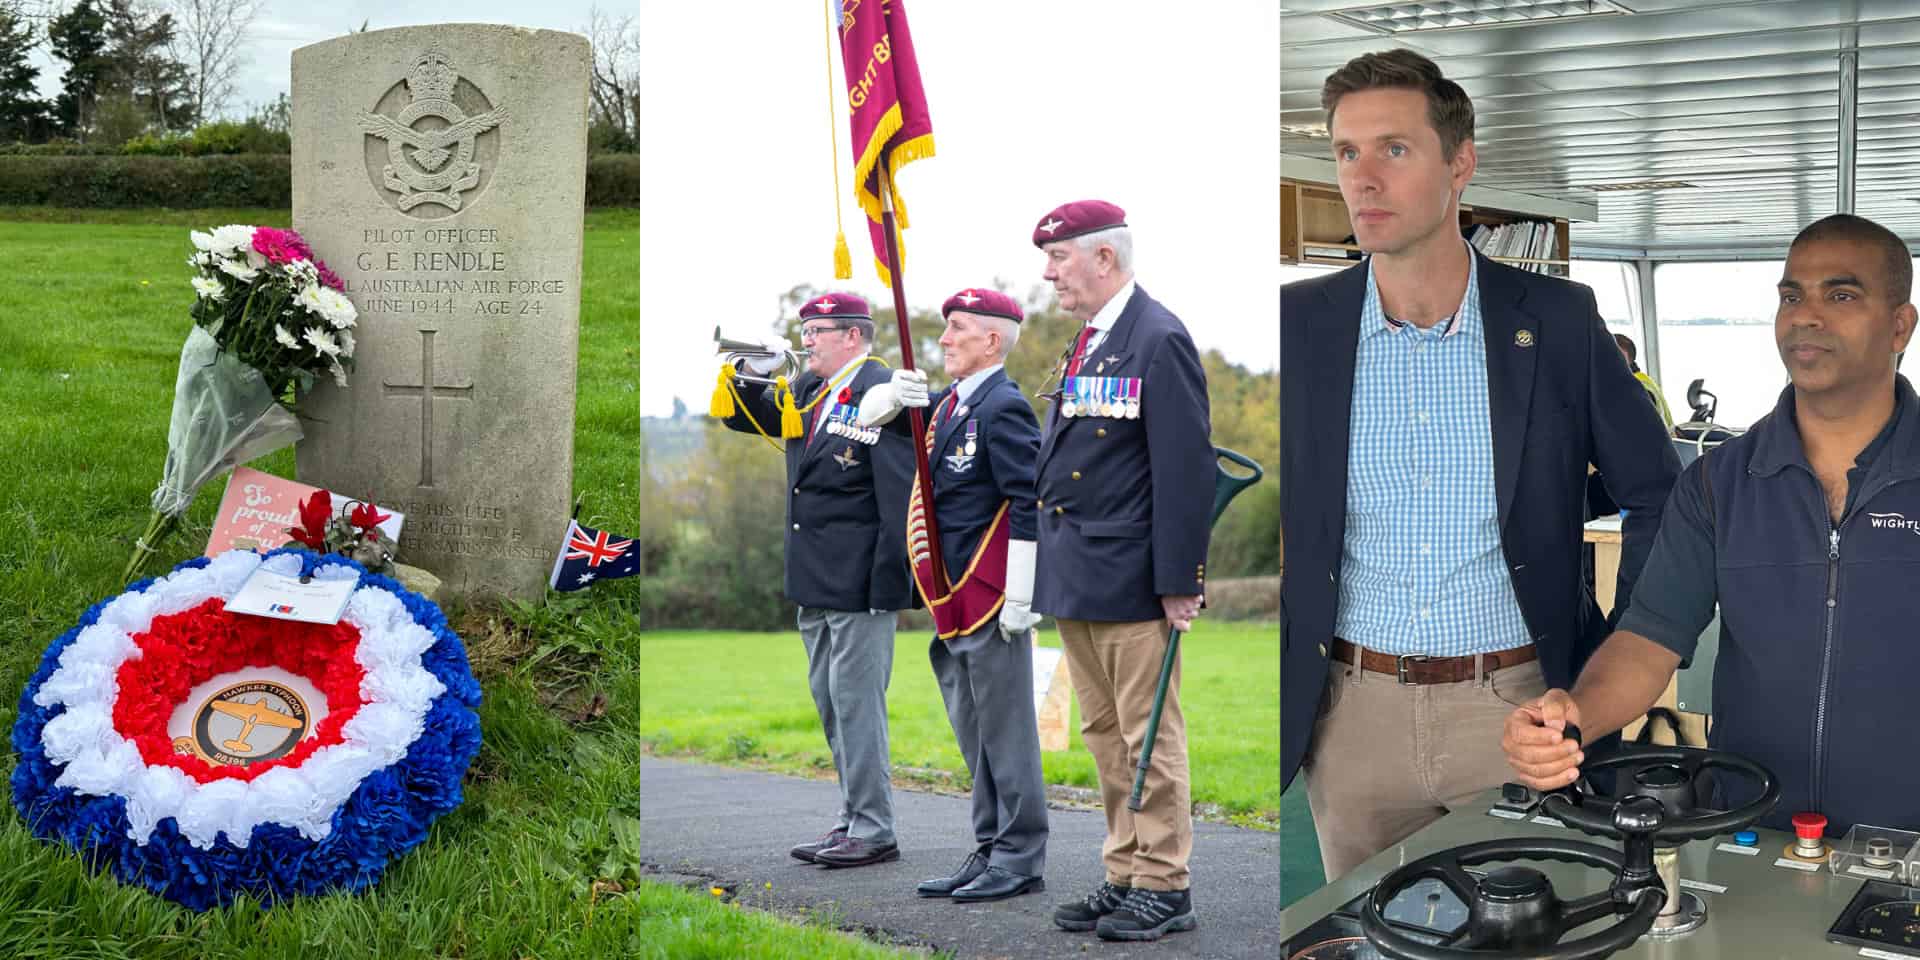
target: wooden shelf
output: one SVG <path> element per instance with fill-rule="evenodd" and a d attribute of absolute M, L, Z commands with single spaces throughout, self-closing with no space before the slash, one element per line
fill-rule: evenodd
<path fill-rule="evenodd" d="M 1348 266 L 1361 261 L 1354 259 L 1307 255 L 1306 248 L 1360 251 L 1360 246 L 1344 241 L 1353 234 L 1344 201 L 1337 188 L 1329 185 L 1282 178 L 1281 184 L 1281 263 Z M 1564 253 L 1569 250 L 1569 224 L 1565 218 L 1547 218 L 1477 206 L 1462 204 L 1459 212 L 1461 229 L 1479 225 L 1493 226 L 1523 221 L 1553 223 L 1555 249 Z M 1570 267 L 1569 260 L 1563 256 L 1554 258 L 1490 257 L 1499 262 L 1520 266 L 1546 264 L 1551 275 L 1566 277 Z"/>

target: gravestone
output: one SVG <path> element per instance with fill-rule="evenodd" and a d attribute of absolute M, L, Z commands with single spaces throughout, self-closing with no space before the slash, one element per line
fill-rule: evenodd
<path fill-rule="evenodd" d="M 302 407 L 306 437 L 297 447 L 297 479 L 406 512 L 400 559 L 438 574 L 448 595 L 540 597 L 569 518 L 587 134 L 589 43 L 582 35 L 502 26 L 448 24 L 359 33 L 294 50 L 292 57 L 293 225 L 338 275 L 359 312 L 354 372 L 346 389 L 320 384 Z"/>

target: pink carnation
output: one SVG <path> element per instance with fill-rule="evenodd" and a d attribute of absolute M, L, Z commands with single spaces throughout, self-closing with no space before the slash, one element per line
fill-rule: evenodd
<path fill-rule="evenodd" d="M 316 258 L 311 260 L 316 270 L 319 281 L 323 286 L 339 292 L 344 292 L 344 287 L 341 281 L 333 271 L 322 261 Z"/>
<path fill-rule="evenodd" d="M 301 259 L 311 259 L 311 252 L 304 241 L 296 232 L 289 230 L 284 231 L 268 227 L 258 227 L 253 234 L 253 248 L 273 263 L 283 265 Z"/>

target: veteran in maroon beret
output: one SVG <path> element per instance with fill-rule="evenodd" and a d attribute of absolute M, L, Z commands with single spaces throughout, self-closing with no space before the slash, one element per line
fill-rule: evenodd
<path fill-rule="evenodd" d="M 1056 618 L 1081 710 L 1083 739 L 1096 761 L 1108 829 L 1103 849 L 1104 881 L 1086 897 L 1055 910 L 1055 924 L 1070 930 L 1094 930 L 1105 940 L 1146 940 L 1197 926 L 1189 885 L 1188 860 L 1192 843 L 1188 760 L 1176 662 L 1145 784 L 1142 810 L 1131 812 L 1127 803 L 1171 626 L 1186 631 L 1200 609 L 1215 471 L 1206 383 L 1199 355 L 1182 322 L 1134 282 L 1132 240 L 1123 209 L 1103 200 L 1063 204 L 1042 217 L 1032 233 L 1062 308 L 1081 321 L 1082 329 L 1062 355 L 1037 465 L 1038 553 L 1033 609 Z"/>
<path fill-rule="evenodd" d="M 891 672 L 896 612 L 914 605 L 905 548 L 905 515 L 915 467 L 913 452 L 905 425 L 868 429 L 857 424 L 858 405 L 868 392 L 889 382 L 886 366 L 870 355 L 874 326 L 867 300 L 849 292 L 829 292 L 809 300 L 799 309 L 802 343 L 810 350 L 806 369 L 790 385 L 802 425 L 801 435 L 785 439 L 784 594 L 799 607 L 797 621 L 808 659 L 808 682 L 835 765 L 842 797 L 834 826 L 819 839 L 793 846 L 791 856 L 827 867 L 860 866 L 899 858 L 891 800 L 886 695 Z M 731 385 L 737 409 L 722 421 L 729 429 L 781 440 L 781 399 L 772 385 L 735 377 Z M 743 372 L 766 376 L 778 368 L 790 343 L 775 336 L 767 341 L 769 357 L 740 360 Z"/>
<path fill-rule="evenodd" d="M 1033 687 L 1032 652 L 1037 615 L 1032 612 L 1036 525 L 1034 470 L 1040 443 L 1038 421 L 1018 384 L 1007 376 L 1003 364 L 1020 337 L 1023 310 L 1011 297 L 990 288 L 968 288 L 943 303 L 942 364 L 953 384 L 929 398 L 925 371 L 895 370 L 891 382 L 870 390 L 859 415 L 869 427 L 892 422 L 904 407 L 931 407 L 926 443 L 931 467 L 934 509 L 950 591 L 944 600 L 934 600 L 932 568 L 921 530 L 923 513 L 917 488 L 908 514 L 909 552 L 921 597 L 935 609 L 935 633 L 929 655 L 955 737 L 972 775 L 972 846 L 954 873 L 919 883 L 918 895 L 979 903 L 1042 890 L 1048 823 Z"/>

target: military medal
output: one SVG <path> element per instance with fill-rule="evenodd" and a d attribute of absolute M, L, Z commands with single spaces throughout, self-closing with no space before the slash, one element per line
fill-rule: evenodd
<path fill-rule="evenodd" d="M 966 440 L 963 448 L 966 455 L 971 456 L 975 455 L 977 450 L 976 441 L 978 433 L 978 420 L 968 420 L 966 431 Z"/>
<path fill-rule="evenodd" d="M 1131 378 L 1129 385 L 1125 416 L 1129 419 L 1136 419 L 1140 416 L 1141 408 L 1141 403 L 1140 399 L 1142 382 L 1139 378 Z"/>
<path fill-rule="evenodd" d="M 1062 418 L 1071 418 L 1076 415 L 1075 394 L 1078 389 L 1077 378 L 1066 378 L 1063 382 L 1060 411 Z"/>

